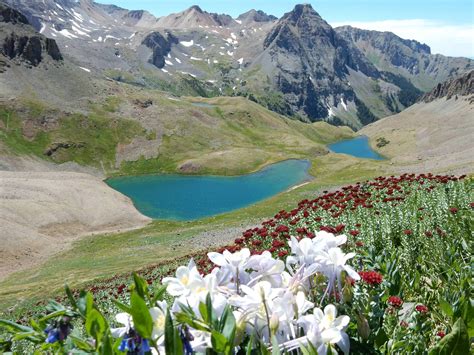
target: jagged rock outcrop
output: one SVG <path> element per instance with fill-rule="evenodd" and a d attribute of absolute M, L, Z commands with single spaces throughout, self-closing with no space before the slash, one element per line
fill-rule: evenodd
<path fill-rule="evenodd" d="M 230 15 L 211 13 L 202 10 L 199 6 L 195 5 L 184 11 L 159 18 L 156 25 L 161 28 L 175 28 L 184 29 L 204 27 L 206 26 L 211 27 L 220 27 L 218 26 L 226 27 L 233 26 L 237 23 Z"/>
<path fill-rule="evenodd" d="M 46 149 L 44 153 L 44 155 L 51 157 L 57 152 L 62 149 L 66 149 L 81 148 L 85 147 L 87 145 L 83 142 L 58 142 L 51 144 L 51 146 Z"/>
<path fill-rule="evenodd" d="M 0 4 L 0 22 L 16 24 L 20 23 L 24 24 L 28 24 L 28 20 L 27 19 L 24 15 L 17 11 L 9 7 Z"/>
<path fill-rule="evenodd" d="M 434 100 L 446 97 L 447 100 L 457 96 L 465 96 L 469 95 L 474 94 L 474 70 L 460 77 L 451 80 L 446 82 L 440 83 L 430 92 L 424 95 L 421 100 L 427 103 L 434 101 Z"/>
<path fill-rule="evenodd" d="M 431 55 L 431 50 L 429 46 L 414 40 L 406 40 L 401 38 L 390 32 L 383 32 L 364 30 L 359 29 L 349 26 L 344 26 L 335 29 L 338 34 L 350 42 L 357 44 L 363 42 L 374 49 L 378 50 L 382 53 L 389 63 L 395 66 L 405 68 L 408 70 L 417 71 L 418 59 L 416 54 L 427 55 Z"/>
<path fill-rule="evenodd" d="M 327 119 L 331 117 L 331 108 L 336 107 L 341 100 L 356 102 L 355 94 L 347 80 L 348 68 L 364 73 L 368 76 L 379 77 L 378 71 L 356 50 L 351 49 L 347 42 L 340 38 L 328 23 L 309 5 L 297 5 L 293 10 L 283 16 L 265 39 L 264 43 L 265 55 L 264 59 L 266 64 L 271 63 L 273 70 L 272 75 L 276 86 L 285 96 L 286 100 L 296 112 L 302 112 L 312 121 Z"/>
<path fill-rule="evenodd" d="M 169 32 L 164 35 L 159 32 L 154 32 L 145 37 L 142 43 L 153 51 L 152 57 L 150 58 L 149 62 L 156 66 L 158 68 L 163 68 L 165 64 L 165 58 L 171 50 L 171 45 L 179 43 L 178 38 L 173 35 Z"/>
<path fill-rule="evenodd" d="M 61 48 L 78 67 L 98 73 L 107 72 L 107 77 L 149 87 L 157 87 L 175 92 L 188 91 L 194 95 L 234 95 L 246 97 L 284 115 L 291 115 L 306 121 L 325 121 L 358 129 L 378 118 L 397 113 L 411 105 L 440 82 L 456 77 L 474 68 L 474 61 L 467 58 L 454 58 L 431 54 L 430 47 L 416 41 L 403 39 L 392 33 L 361 30 L 346 26 L 334 29 L 309 5 L 298 5 L 279 20 L 261 11 L 251 10 L 241 15 L 235 21 L 231 16 L 208 12 L 197 6 L 159 18 L 144 10 L 129 10 L 113 5 L 100 4 L 90 0 L 2 0 L 24 15 L 36 30 L 56 40 Z M 7 39 L 4 50 L 6 65 L 0 63 L 0 70 L 7 70 L 11 57 L 36 65 L 41 60 L 61 57 L 55 41 L 41 40 L 41 57 L 39 42 L 34 39 L 26 41 L 21 37 L 32 37 L 31 33 L 19 32 L 18 28 L 7 32 L 0 30 L 0 39 Z M 17 23 L 6 26 L 27 26 L 21 16 L 7 12 L 2 17 Z M 147 65 L 151 62 L 158 70 Z M 169 31 L 179 37 L 180 42 Z"/>
<path fill-rule="evenodd" d="M 254 23 L 261 23 L 274 21 L 278 19 L 278 18 L 272 15 L 267 14 L 260 10 L 258 10 L 253 9 L 249 11 L 242 14 L 238 16 L 237 20 L 241 22 L 242 25 L 246 25 Z"/>
<path fill-rule="evenodd" d="M 55 40 L 44 36 L 38 33 L 30 26 L 26 17 L 17 11 L 6 6 L 0 4 L 0 24 L 3 24 L 0 30 L 0 53 L 12 60 L 17 59 L 24 61 L 34 66 L 39 65 L 46 56 L 55 61 L 59 61 L 63 59 L 62 55 Z"/>
<path fill-rule="evenodd" d="M 351 43 L 363 53 L 380 71 L 385 71 L 389 68 L 394 68 L 390 71 L 396 72 L 408 79 L 420 90 L 426 91 L 432 88 L 436 83 L 445 81 L 449 79 L 463 74 L 464 72 L 474 68 L 474 61 L 467 58 L 457 58 L 447 57 L 439 54 L 433 55 L 429 46 L 414 40 L 403 39 L 391 32 L 383 32 L 359 29 L 349 26 L 342 26 L 335 29 L 339 36 Z"/>

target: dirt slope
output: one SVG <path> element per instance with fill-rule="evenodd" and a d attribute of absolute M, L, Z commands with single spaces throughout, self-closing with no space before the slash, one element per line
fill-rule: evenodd
<path fill-rule="evenodd" d="M 0 280 L 10 273 L 39 263 L 57 252 L 65 249 L 75 240 L 88 234 L 138 228 L 147 224 L 150 219 L 138 213 L 129 199 L 110 188 L 98 178 L 88 174 L 69 172 L 22 172 L 0 171 Z"/>
<path fill-rule="evenodd" d="M 360 133 L 369 136 L 372 145 L 382 154 L 392 159 L 393 164 L 401 171 L 420 172 L 433 172 L 470 173 L 474 172 L 474 95 L 469 95 L 449 98 L 443 97 L 428 103 L 422 102 L 414 105 L 399 114 L 385 118 L 362 129 Z M 386 146 L 379 147 L 382 138 L 389 142 Z"/>

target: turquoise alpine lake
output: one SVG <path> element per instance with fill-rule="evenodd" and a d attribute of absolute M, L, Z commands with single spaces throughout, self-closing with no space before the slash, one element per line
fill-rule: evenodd
<path fill-rule="evenodd" d="M 257 172 L 246 175 L 234 176 L 200 176 L 178 175 L 153 175 L 118 177 L 106 180 L 107 184 L 116 190 L 131 198 L 137 209 L 143 214 L 156 219 L 183 220 L 192 220 L 215 215 L 245 207 L 284 191 L 293 186 L 312 179 L 308 172 L 311 163 L 306 160 L 287 160 L 282 162 L 270 165 Z"/>
<path fill-rule="evenodd" d="M 328 148 L 335 153 L 341 153 L 350 155 L 355 157 L 362 158 L 380 160 L 384 160 L 384 158 L 372 149 L 369 144 L 368 137 L 366 136 L 358 136 L 358 137 L 350 139 L 339 141 L 335 143 L 329 145 Z"/>

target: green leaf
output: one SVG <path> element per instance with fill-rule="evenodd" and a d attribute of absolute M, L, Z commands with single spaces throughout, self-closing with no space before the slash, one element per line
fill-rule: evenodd
<path fill-rule="evenodd" d="M 68 313 L 67 310 L 60 310 L 55 312 L 54 312 L 47 315 L 43 317 L 38 321 L 41 323 L 47 322 L 46 321 L 51 319 L 60 317 Z"/>
<path fill-rule="evenodd" d="M 318 353 L 313 344 L 309 343 L 308 344 L 307 346 L 302 346 L 300 349 L 302 354 L 305 355 L 318 355 Z M 327 354 L 322 354 L 325 355 Z"/>
<path fill-rule="evenodd" d="M 13 340 L 17 341 L 26 340 L 30 341 L 34 343 L 38 343 L 43 342 L 45 337 L 44 338 L 43 334 L 40 335 L 36 332 L 33 331 L 29 332 L 23 332 L 17 333 L 13 336 Z"/>
<path fill-rule="evenodd" d="M 135 286 L 135 291 L 139 294 L 142 299 L 149 299 L 149 296 L 148 285 L 146 281 L 136 273 L 133 273 L 133 277 Z"/>
<path fill-rule="evenodd" d="M 145 300 L 136 292 L 132 292 L 131 299 L 131 306 L 130 313 L 132 316 L 135 329 L 144 339 L 151 339 L 153 326 L 153 321 Z"/>
<path fill-rule="evenodd" d="M 448 317 L 452 317 L 454 313 L 453 308 L 448 302 L 442 299 L 441 299 L 439 303 L 439 305 L 441 309 Z"/>
<path fill-rule="evenodd" d="M 274 355 L 281 355 L 281 352 L 279 348 L 279 344 L 277 338 L 274 336 L 272 336 L 272 350 L 271 354 Z"/>
<path fill-rule="evenodd" d="M 100 354 L 105 355 L 113 354 L 114 352 L 113 347 L 113 343 L 111 338 L 110 333 L 105 333 L 107 334 L 104 334 L 101 344 Z"/>
<path fill-rule="evenodd" d="M 175 328 L 171 316 L 170 312 L 168 311 L 166 316 L 165 327 L 165 354 L 173 354 L 178 355 L 183 353 L 183 346 L 181 338 L 178 329 Z"/>
<path fill-rule="evenodd" d="M 69 339 L 71 339 L 73 343 L 78 349 L 88 352 L 92 352 L 96 349 L 93 346 L 86 341 L 82 339 L 72 335 L 71 336 L 70 334 Z"/>
<path fill-rule="evenodd" d="M 131 314 L 131 307 L 115 299 L 114 298 L 113 302 L 119 309 L 126 313 Z"/>
<path fill-rule="evenodd" d="M 233 344 L 235 336 L 236 328 L 236 321 L 232 311 L 230 307 L 226 306 L 221 317 L 220 323 L 219 330 L 226 338 L 231 344 Z"/>
<path fill-rule="evenodd" d="M 185 324 L 197 330 L 206 332 L 210 332 L 211 328 L 205 323 L 199 319 L 194 316 L 184 313 L 177 313 L 176 315 L 175 313 L 176 320 L 180 323 Z"/>
<path fill-rule="evenodd" d="M 213 349 L 217 352 L 221 353 L 225 353 L 228 346 L 228 341 L 224 335 L 214 330 L 211 333 L 211 342 Z"/>
<path fill-rule="evenodd" d="M 208 293 L 206 297 L 206 301 L 207 313 L 209 318 L 207 323 L 210 324 L 213 329 L 218 329 L 218 320 L 217 316 L 214 311 L 212 304 L 212 301 L 210 293 Z"/>
<path fill-rule="evenodd" d="M 155 288 L 154 295 L 151 301 L 151 303 L 153 306 L 155 305 L 157 301 L 162 301 L 163 299 L 167 288 L 166 285 L 159 285 L 159 286 Z"/>
<path fill-rule="evenodd" d="M 375 344 L 379 347 L 383 346 L 389 339 L 383 328 L 379 328 L 379 329 L 376 334 L 375 339 Z"/>
<path fill-rule="evenodd" d="M 207 311 L 207 307 L 205 303 L 200 302 L 199 307 L 199 311 L 204 322 L 206 323 L 210 323 L 209 320 L 209 315 Z"/>
<path fill-rule="evenodd" d="M 86 316 L 87 302 L 88 295 L 89 293 L 84 292 L 86 291 L 81 291 L 79 298 L 77 302 L 77 308 L 80 314 L 84 317 Z"/>
<path fill-rule="evenodd" d="M 430 350 L 429 355 L 460 355 L 469 354 L 470 349 L 470 345 L 469 338 L 466 327 L 463 321 L 459 318 L 453 326 L 452 331 L 443 338 L 435 347 Z"/>
<path fill-rule="evenodd" d="M 8 320 L 0 319 L 0 328 L 4 328 L 6 330 L 11 333 L 28 332 L 33 332 L 33 329 L 29 327 L 18 324 L 14 322 Z"/>
<path fill-rule="evenodd" d="M 253 333 L 252 334 L 247 344 L 246 353 L 246 355 L 251 355 L 252 353 L 255 337 Z"/>
<path fill-rule="evenodd" d="M 71 290 L 68 285 L 65 285 L 65 291 L 70 303 L 73 308 L 73 309 L 77 309 L 78 307 L 75 299 Z"/>
<path fill-rule="evenodd" d="M 106 331 L 108 327 L 105 319 L 97 309 L 93 308 L 88 311 L 85 324 L 86 332 L 91 336 L 98 342 Z"/>

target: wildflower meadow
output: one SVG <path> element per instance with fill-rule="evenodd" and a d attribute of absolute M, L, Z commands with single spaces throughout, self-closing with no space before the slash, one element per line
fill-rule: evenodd
<path fill-rule="evenodd" d="M 382 177 L 344 187 L 336 191 L 325 191 L 323 195 L 302 201 L 291 211 L 280 211 L 259 227 L 247 230 L 231 245 L 193 255 L 173 262 L 156 265 L 130 274 L 97 281 L 81 290 L 66 289 L 66 293 L 47 303 L 40 302 L 23 314 L 11 313 L 13 318 L 0 320 L 0 350 L 16 353 L 77 354 L 87 353 L 110 354 L 416 354 L 469 354 L 473 349 L 474 316 L 472 295 L 474 199 L 471 178 L 428 174 Z"/>

